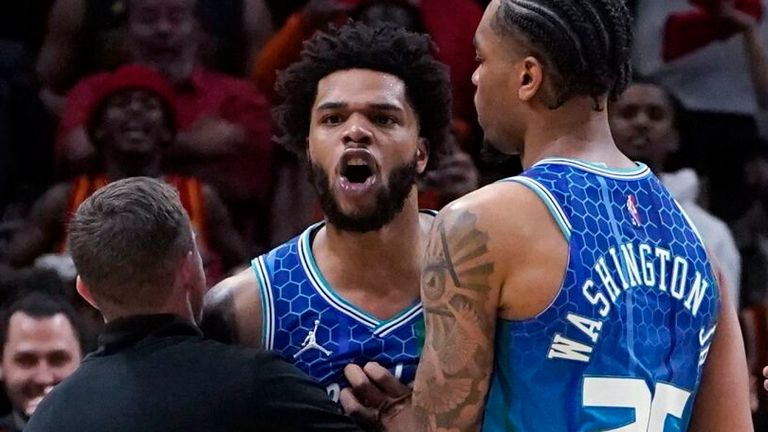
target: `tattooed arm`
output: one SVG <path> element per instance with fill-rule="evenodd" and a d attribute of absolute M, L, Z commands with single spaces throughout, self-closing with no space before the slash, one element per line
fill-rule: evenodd
<path fill-rule="evenodd" d="M 222 342 L 257 347 L 261 346 L 262 311 L 258 284 L 253 270 L 249 268 L 232 277 L 226 279 L 215 286 L 206 294 L 201 328 L 207 337 Z"/>
<path fill-rule="evenodd" d="M 415 382 L 412 416 L 402 416 L 419 424 L 408 428 L 394 427 L 389 430 L 475 431 L 480 429 L 493 366 L 495 327 L 498 319 L 520 320 L 532 317 L 544 310 L 557 293 L 566 267 L 568 252 L 567 244 L 543 202 L 525 186 L 514 184 L 494 184 L 472 193 L 451 204 L 441 211 L 432 227 L 422 275 L 421 287 L 427 328 L 425 343 Z"/>
<path fill-rule="evenodd" d="M 413 400 L 415 418 L 425 430 L 476 430 L 480 424 L 492 369 L 494 335 L 499 294 L 499 285 L 494 279 L 494 261 L 489 252 L 489 235 L 479 224 L 477 214 L 458 205 L 451 205 L 440 213 L 432 228 L 422 274 L 422 301 L 424 305 L 427 333 L 415 384 Z"/>

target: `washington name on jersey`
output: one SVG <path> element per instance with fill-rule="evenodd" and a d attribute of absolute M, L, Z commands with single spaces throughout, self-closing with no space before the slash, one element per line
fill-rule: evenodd
<path fill-rule="evenodd" d="M 638 163 L 634 169 L 616 170 L 572 159 L 553 158 L 540 161 L 519 176 L 503 180 L 524 185 L 542 199 L 568 244 L 568 262 L 559 291 L 548 308 L 533 318 L 519 321 L 497 320 L 494 366 L 483 422 L 483 431 L 618 431 L 669 432 L 686 430 L 716 326 L 720 302 L 717 282 L 701 238 L 689 218 L 647 166 Z"/>

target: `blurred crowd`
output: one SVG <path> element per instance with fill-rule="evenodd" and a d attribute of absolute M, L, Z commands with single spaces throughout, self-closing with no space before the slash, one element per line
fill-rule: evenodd
<path fill-rule="evenodd" d="M 210 285 L 248 264 L 249 259 L 292 237 L 323 216 L 307 177 L 306 161 L 282 148 L 272 140 L 276 74 L 298 58 L 303 42 L 319 29 L 353 20 L 388 23 L 432 36 L 436 57 L 450 68 L 453 96 L 451 153 L 419 183 L 421 207 L 436 209 L 471 190 L 521 171 L 517 159 L 489 160 L 482 150 L 482 135 L 474 109 L 471 76 L 475 68 L 474 32 L 487 0 L 25 0 L 0 4 L 0 300 L 4 300 L 0 373 L 9 399 L 0 429 L 19 430 L 40 396 L 65 375 L 93 345 L 101 324 L 99 314 L 74 294 L 75 269 L 67 253 L 66 225 L 74 210 L 95 190 L 113 181 L 132 176 L 159 177 L 176 188 L 193 224 Z M 728 288 L 740 310 L 750 366 L 756 377 L 768 360 L 768 50 L 768 27 L 764 19 L 768 2 L 761 0 L 629 0 L 635 21 L 634 84 L 608 108 L 615 140 L 625 154 L 652 167 L 685 209 L 721 265 Z M 57 352 L 61 367 L 42 376 L 16 362 L 14 338 L 22 338 L 31 324 L 58 328 L 45 334 L 67 342 Z M 768 396 L 755 390 L 753 404 L 758 430 L 768 428 Z M 28 371 L 22 378 L 12 379 L 19 368 Z M 69 322 L 68 326 L 50 324 L 54 318 Z"/>

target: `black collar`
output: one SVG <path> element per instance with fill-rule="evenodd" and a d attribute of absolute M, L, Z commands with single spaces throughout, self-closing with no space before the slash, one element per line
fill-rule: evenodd
<path fill-rule="evenodd" d="M 173 314 L 157 314 L 155 315 L 139 315 L 116 319 L 106 324 L 103 332 L 99 337 L 99 348 L 95 355 L 107 355 L 124 350 L 133 346 L 150 336 L 157 338 L 177 336 L 202 336 L 202 333 L 197 326 L 181 317 Z"/>

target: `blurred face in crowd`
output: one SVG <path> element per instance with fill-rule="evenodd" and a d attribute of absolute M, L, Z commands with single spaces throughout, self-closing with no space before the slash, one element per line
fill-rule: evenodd
<path fill-rule="evenodd" d="M 172 136 L 165 110 L 160 98 L 153 93 L 145 90 L 133 89 L 120 92 L 109 97 L 102 112 L 100 124 L 96 132 L 97 137 L 113 151 L 125 154 L 145 154 L 158 151 L 165 144 L 170 142 Z"/>
<path fill-rule="evenodd" d="M 128 26 L 133 56 L 135 61 L 151 66 L 160 71 L 174 84 L 179 84 L 188 79 L 195 65 L 198 45 L 197 34 L 197 24 L 195 14 L 195 0 L 131 0 L 128 16 Z"/>
<path fill-rule="evenodd" d="M 427 161 L 426 141 L 419 137 L 419 119 L 407 100 L 405 84 L 394 75 L 362 69 L 336 71 L 319 81 L 316 98 L 312 109 L 308 141 L 308 155 L 312 169 L 311 178 L 320 196 L 321 204 L 329 222 L 338 229 L 359 232 L 377 230 L 392 220 L 401 209 L 409 195 L 416 193 L 415 183 L 418 175 L 424 171 Z"/>
<path fill-rule="evenodd" d="M 674 109 L 664 89 L 652 84 L 632 84 L 622 95 L 619 100 L 609 106 L 609 120 L 614 139 L 619 149 L 631 159 L 647 163 L 655 170 L 660 170 L 667 156 L 678 149 L 678 135 L 675 125 L 675 116 Z"/>
<path fill-rule="evenodd" d="M 54 386 L 73 373 L 80 364 L 81 356 L 80 344 L 72 325 L 66 316 L 60 313 L 50 317 L 36 318 L 20 311 L 13 314 L 10 319 L 0 370 L 7 394 L 15 411 L 27 417 L 31 415 L 44 395 Z"/>

